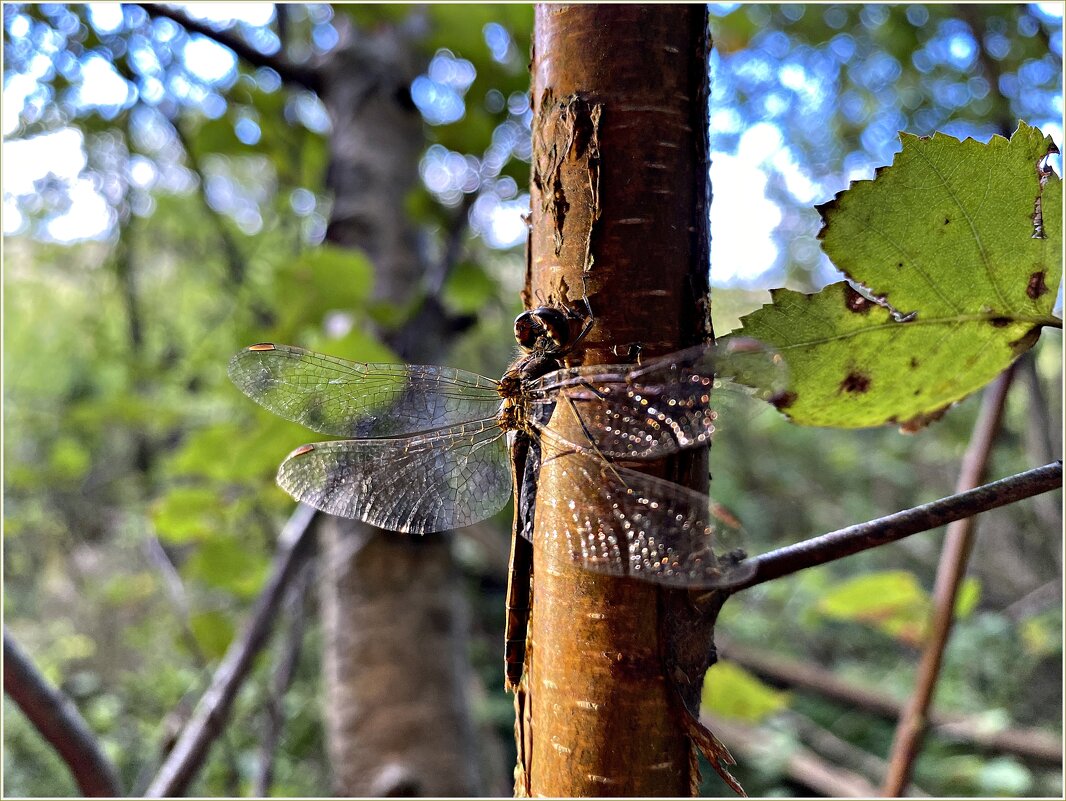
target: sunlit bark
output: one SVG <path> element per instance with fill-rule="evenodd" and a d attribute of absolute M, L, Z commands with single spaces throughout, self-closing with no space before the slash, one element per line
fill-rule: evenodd
<path fill-rule="evenodd" d="M 707 335 L 708 211 L 707 144 L 707 19 L 703 6 L 542 6 L 537 7 L 534 37 L 532 231 L 527 301 L 557 303 L 587 298 L 595 319 L 583 354 L 585 363 L 624 361 L 637 352 L 654 357 L 702 340 Z M 669 628 L 669 594 L 641 582 L 608 578 L 577 569 L 566 549 L 544 535 L 554 528 L 552 499 L 568 488 L 556 462 L 546 459 L 541 471 L 536 520 L 533 615 L 519 735 L 533 744 L 523 755 L 518 792 L 534 795 L 688 795 L 697 781 L 692 748 L 678 712 L 674 681 L 665 677 L 660 639 Z M 655 469 L 706 491 L 705 462 L 697 456 Z M 697 664 L 678 667 L 687 695 L 696 694 L 712 648 L 708 627 Z"/>

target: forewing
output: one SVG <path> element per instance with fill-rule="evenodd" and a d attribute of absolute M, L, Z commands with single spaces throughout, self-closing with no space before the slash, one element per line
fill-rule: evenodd
<path fill-rule="evenodd" d="M 428 533 L 471 525 L 498 512 L 511 496 L 511 482 L 506 453 L 506 437 L 495 423 L 476 423 L 444 429 L 429 435 L 404 438 L 343 440 L 306 445 L 293 451 L 281 465 L 276 481 L 293 497 L 327 513 L 361 520 L 387 530 L 415 533 Z"/>
<path fill-rule="evenodd" d="M 581 452 L 560 455 L 563 482 L 574 487 L 573 497 L 548 501 L 566 504 L 562 514 L 548 515 L 549 521 L 565 521 L 565 528 L 546 531 L 549 537 L 562 538 L 574 559 L 590 570 L 616 576 L 628 576 L 669 586 L 703 589 L 726 587 L 749 578 L 755 567 L 744 560 L 743 535 L 738 523 L 727 514 L 716 511 L 708 497 L 680 485 L 608 464 L 598 457 Z"/>
<path fill-rule="evenodd" d="M 229 377 L 246 395 L 278 415 L 324 434 L 348 437 L 390 437 L 419 433 L 437 428 L 493 418 L 500 404 L 496 382 L 476 374 L 447 367 L 353 362 L 289 346 L 262 343 L 245 349 L 234 356 L 229 365 Z"/>
<path fill-rule="evenodd" d="M 592 449 L 611 459 L 653 459 L 710 442 L 716 424 L 715 393 L 746 394 L 768 399 L 785 385 L 785 369 L 777 352 L 751 340 L 737 340 L 722 348 L 712 345 L 698 346 L 638 365 L 596 365 L 558 370 L 530 383 L 528 393 L 534 407 L 564 402 L 571 404 L 582 423 L 583 440 L 570 444 Z M 736 381 L 744 381 L 753 386 L 741 387 Z"/>

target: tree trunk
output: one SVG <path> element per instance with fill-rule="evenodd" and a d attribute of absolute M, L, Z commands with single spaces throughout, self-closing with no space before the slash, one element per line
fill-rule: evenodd
<path fill-rule="evenodd" d="M 534 31 L 532 227 L 527 296 L 555 303 L 587 297 L 596 323 L 584 341 L 583 362 L 589 364 L 658 356 L 704 340 L 708 334 L 709 186 L 707 157 L 708 37 L 706 8 L 700 5 L 538 5 Z M 551 499 L 566 489 L 557 461 L 544 460 L 537 495 L 533 605 L 526 679 L 519 693 L 519 794 L 558 796 L 677 796 L 691 794 L 698 785 L 698 769 L 677 701 L 676 680 L 687 703 L 698 707 L 699 688 L 712 654 L 711 626 L 702 626 L 683 647 L 695 655 L 666 675 L 662 640 L 677 627 L 674 602 L 680 595 L 639 581 L 601 576 L 576 567 L 566 546 L 544 536 L 554 525 Z M 658 475 L 681 480 L 699 492 L 708 489 L 705 452 L 651 466 Z"/>
<path fill-rule="evenodd" d="M 466 609 L 447 534 L 418 537 L 379 531 L 361 522 L 324 517 L 321 527 L 321 596 L 324 628 L 325 720 L 336 794 L 368 796 L 466 796 L 479 794 L 480 782 L 474 734 L 466 698 L 470 674 Z M 362 248 L 374 263 L 376 298 L 404 305 L 419 291 L 425 268 L 403 201 L 418 179 L 417 166 L 424 144 L 422 120 L 407 94 L 410 83 L 421 68 L 414 43 L 406 40 L 395 27 L 383 26 L 372 34 L 349 30 L 338 17 L 346 42 L 331 54 L 322 71 L 322 96 L 332 119 L 327 184 L 335 196 L 326 239 L 342 246 Z M 438 306 L 430 300 L 409 329 L 418 335 L 393 337 L 390 343 L 406 360 L 436 361 L 448 336 Z"/>

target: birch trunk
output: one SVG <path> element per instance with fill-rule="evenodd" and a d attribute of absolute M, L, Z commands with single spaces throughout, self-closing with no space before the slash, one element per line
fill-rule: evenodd
<path fill-rule="evenodd" d="M 596 322 L 585 341 L 584 364 L 627 361 L 638 348 L 644 358 L 661 355 L 704 340 L 707 335 L 709 181 L 707 171 L 708 32 L 705 7 L 689 5 L 539 5 L 534 30 L 532 226 L 527 298 L 559 302 L 587 297 Z M 540 534 L 558 525 L 552 518 L 552 495 L 570 491 L 549 459 L 541 469 L 537 500 L 533 604 L 526 678 L 518 696 L 519 794 L 557 796 L 677 796 L 691 794 L 699 784 L 694 752 L 677 706 L 674 685 L 665 675 L 662 639 L 677 628 L 672 595 L 649 584 L 590 573 L 575 567 L 567 551 Z M 698 707 L 699 686 L 712 654 L 711 627 L 689 630 L 684 649 L 694 654 L 675 671 L 687 701 Z M 707 490 L 706 454 L 689 455 L 649 469 L 702 491 Z"/>
<path fill-rule="evenodd" d="M 325 719 L 335 793 L 350 796 L 469 796 L 480 792 L 480 770 L 466 692 L 472 673 L 468 660 L 468 621 L 448 534 L 435 534 L 422 538 L 380 531 L 360 522 L 326 517 L 321 524 L 321 598 L 324 628 Z M 417 165 L 425 144 L 421 117 L 408 98 L 409 83 L 422 68 L 415 44 L 393 27 L 386 26 L 372 33 L 342 30 L 345 40 L 322 69 L 322 96 L 332 119 L 327 186 L 335 193 L 326 239 L 338 245 L 361 248 L 374 263 L 376 298 L 403 305 L 418 291 L 426 268 L 404 206 L 404 198 L 418 180 Z M 447 338 L 442 315 L 430 300 L 414 323 L 389 342 L 403 357 L 413 361 L 436 362 Z"/>

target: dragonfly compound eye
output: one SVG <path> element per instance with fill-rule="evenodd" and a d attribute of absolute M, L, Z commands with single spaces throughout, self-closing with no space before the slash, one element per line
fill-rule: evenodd
<path fill-rule="evenodd" d="M 541 333 L 550 339 L 555 349 L 559 349 L 568 344 L 570 339 L 570 327 L 566 315 L 557 309 L 549 307 L 541 307 L 530 312 L 541 326 Z"/>
<path fill-rule="evenodd" d="M 543 332 L 541 324 L 532 311 L 527 310 L 518 315 L 514 322 L 514 332 L 515 338 L 521 348 L 527 352 L 533 350 L 537 340 Z"/>

